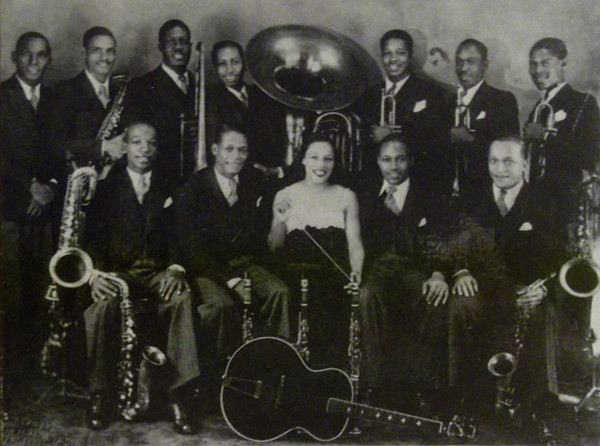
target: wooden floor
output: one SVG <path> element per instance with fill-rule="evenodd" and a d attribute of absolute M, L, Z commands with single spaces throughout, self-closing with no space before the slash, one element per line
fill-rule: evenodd
<path fill-rule="evenodd" d="M 3 445 L 54 445 L 75 446 L 108 445 L 165 445 L 172 446 L 249 444 L 229 429 L 221 415 L 217 412 L 197 420 L 202 429 L 194 436 L 182 436 L 173 432 L 170 421 L 162 420 L 141 423 L 113 422 L 105 431 L 93 432 L 85 427 L 85 401 L 65 397 L 61 390 L 76 391 L 69 386 L 63 390 L 51 379 L 40 375 L 36 352 L 25 347 L 20 351 L 5 358 L 5 364 L 3 388 L 4 406 L 2 433 Z M 577 419 L 571 406 L 565 404 L 555 416 L 554 431 L 570 446 L 596 446 L 600 444 L 600 412 L 585 411 Z M 357 437 L 344 435 L 330 444 L 340 445 L 345 444 L 458 444 L 444 437 L 428 436 L 422 433 L 383 426 Z M 479 420 L 477 439 L 470 444 L 527 444 L 526 440 L 517 427 L 498 428 L 493 420 Z M 315 442 L 309 436 L 293 433 L 274 443 L 279 444 L 303 444 Z M 595 404 L 600 406 L 600 401 L 596 399 Z"/>

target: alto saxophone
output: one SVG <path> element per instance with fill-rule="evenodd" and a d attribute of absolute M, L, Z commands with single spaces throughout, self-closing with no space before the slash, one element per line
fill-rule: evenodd
<path fill-rule="evenodd" d="M 110 139 L 114 137 L 119 126 L 120 120 L 124 107 L 124 99 L 128 84 L 129 79 L 128 79 L 127 75 L 117 75 L 112 78 L 113 81 L 120 81 L 124 84 L 121 86 L 112 102 L 111 106 L 104 119 L 96 137 L 98 141 Z"/>

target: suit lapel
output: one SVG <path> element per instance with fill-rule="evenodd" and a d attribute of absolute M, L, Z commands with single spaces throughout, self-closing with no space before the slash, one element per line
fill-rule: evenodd
<path fill-rule="evenodd" d="M 221 189 L 217 180 L 216 175 L 213 167 L 209 167 L 210 171 L 208 177 L 208 182 L 210 190 L 217 201 L 217 203 L 220 207 L 224 207 L 229 209 L 229 203 L 223 193 Z M 238 191 L 238 197 L 239 195 L 239 189 Z"/>
<path fill-rule="evenodd" d="M 98 98 L 91 82 L 86 75 L 85 71 L 82 71 L 78 76 L 78 81 L 80 84 L 81 90 L 83 94 L 83 98 L 87 101 L 93 104 L 95 108 L 105 110 L 105 109 L 102 103 Z M 111 88 L 108 89 L 111 90 Z"/>
<path fill-rule="evenodd" d="M 23 116 L 24 120 L 33 121 L 35 117 L 35 111 L 32 105 L 27 99 L 23 90 L 15 74 L 10 80 L 10 101 L 15 110 L 17 110 L 19 114 Z M 39 110 L 39 103 L 38 108 Z"/>
<path fill-rule="evenodd" d="M 186 96 L 183 92 L 162 68 L 160 65 L 154 71 L 154 83 L 153 87 L 154 93 L 159 97 L 158 102 L 165 105 L 167 108 L 175 110 L 182 110 L 185 108 Z M 193 97 L 193 84 L 191 81 L 193 78 L 189 72 L 188 77 L 190 80 L 188 88 L 188 97 L 192 92 L 191 96 Z"/>

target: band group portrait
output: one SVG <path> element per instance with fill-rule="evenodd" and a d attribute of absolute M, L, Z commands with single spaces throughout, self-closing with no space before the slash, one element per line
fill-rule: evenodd
<path fill-rule="evenodd" d="M 188 435 L 212 444 L 211 420 L 217 417 L 226 435 L 218 441 L 296 439 L 361 443 L 575 444 L 579 436 L 600 439 L 598 419 L 600 360 L 594 344 L 599 326 L 594 310 L 600 289 L 600 114 L 596 96 L 575 82 L 571 48 L 582 44 L 565 38 L 560 28 L 526 33 L 528 51 L 510 56 L 528 61 L 527 85 L 519 88 L 492 75 L 499 42 L 476 26 L 456 33 L 429 55 L 449 58 L 454 86 L 420 67 L 426 37 L 404 16 L 391 27 L 369 23 L 370 32 L 339 33 L 334 26 L 277 22 L 256 28 L 239 17 L 244 34 L 227 25 L 204 29 L 173 3 L 166 17 L 138 24 L 131 18 L 127 34 L 105 21 L 71 23 L 68 39 L 54 42 L 51 24 L 10 35 L 12 74 L 1 83 L 1 274 L 3 318 L 3 421 L 18 444 L 17 425 L 53 398 L 83 414 L 56 428 L 98 435 L 99 444 L 114 444 L 119 432 L 142 425 L 149 431 L 167 421 L 173 444 Z M 50 83 L 49 70 L 67 56 L 65 47 L 81 48 L 68 62 L 70 75 Z M 47 389 L 36 395 L 31 383 L 44 383 Z"/>

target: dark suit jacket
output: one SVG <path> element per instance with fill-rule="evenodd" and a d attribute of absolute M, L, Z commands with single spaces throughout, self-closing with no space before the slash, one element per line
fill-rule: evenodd
<path fill-rule="evenodd" d="M 600 149 L 600 115 L 596 99 L 590 94 L 585 94 L 574 90 L 569 85 L 565 85 L 550 101 L 556 117 L 564 117 L 554 124 L 558 131 L 556 135 L 550 135 L 544 144 L 547 156 L 545 178 L 555 183 L 567 185 L 577 184 L 581 179 L 581 169 L 594 170 L 599 159 Z M 529 121 L 533 121 L 533 110 L 529 117 Z"/>
<path fill-rule="evenodd" d="M 110 101 L 105 110 L 84 71 L 73 78 L 63 81 L 58 84 L 52 105 L 52 113 L 49 120 L 49 141 L 56 153 L 60 154 L 66 159 L 67 154 L 71 154 L 79 165 L 85 165 L 89 162 L 101 158 L 101 141 L 96 140 L 97 134 L 111 105 Z M 109 94 L 112 101 L 117 92 L 117 87 L 111 82 L 109 86 Z"/>
<path fill-rule="evenodd" d="M 450 166 L 454 167 L 454 159 L 455 150 L 459 150 L 462 155 L 461 160 L 461 170 L 459 177 L 463 186 L 470 187 L 480 185 L 488 180 L 489 176 L 487 164 L 489 146 L 494 139 L 511 134 L 518 136 L 520 128 L 517 102 L 512 92 L 497 89 L 489 85 L 484 81 L 474 96 L 468 107 L 472 134 L 475 139 L 472 143 L 461 144 L 460 147 L 453 147 L 449 139 L 449 130 L 455 126 L 455 114 L 457 99 L 457 94 L 453 95 L 447 105 L 446 114 L 446 149 L 440 172 L 447 174 L 445 180 L 445 190 L 450 191 L 454 177 L 454 171 Z"/>
<path fill-rule="evenodd" d="M 143 203 L 139 204 L 130 178 L 123 165 L 110 171 L 108 178 L 99 182 L 95 197 L 87 214 L 86 222 L 85 245 L 94 262 L 96 268 L 103 271 L 125 272 L 134 265 L 162 269 L 168 265 L 169 255 L 167 238 L 170 234 L 168 208 L 163 208 L 168 195 L 163 184 L 152 174 L 150 189 L 145 196 Z"/>
<path fill-rule="evenodd" d="M 224 284 L 241 273 L 231 264 L 237 259 L 256 256 L 264 249 L 266 238 L 266 218 L 262 213 L 261 205 L 262 199 L 262 183 L 260 174 L 252 167 L 246 167 L 239 175 L 239 184 L 237 189 L 238 201 L 230 207 L 218 184 L 214 168 L 210 166 L 191 176 L 183 187 L 176 194 L 174 208 L 178 239 L 177 246 L 177 263 L 182 264 L 191 275 L 207 277 L 219 283 Z"/>
<path fill-rule="evenodd" d="M 360 186 L 358 195 L 360 210 L 361 233 L 366 253 L 366 265 L 368 266 L 378 257 L 385 253 L 391 252 L 409 259 L 417 265 L 426 266 L 425 253 L 423 249 L 422 240 L 432 223 L 427 219 L 429 199 L 424 189 L 412 178 L 402 212 L 397 216 L 384 205 L 386 193 L 379 195 L 384 179 L 380 176 L 374 176 L 362 182 Z"/>
<path fill-rule="evenodd" d="M 485 188 L 481 188 L 477 193 L 468 198 L 466 211 L 467 215 L 479 225 L 479 231 L 471 231 L 467 245 L 473 248 L 462 261 L 466 262 L 462 266 L 468 268 L 475 276 L 495 261 L 499 261 L 501 266 L 512 280 L 522 285 L 527 285 L 535 280 L 546 276 L 560 267 L 563 257 L 560 250 L 561 243 L 554 202 L 543 188 L 532 188 L 528 185 L 524 184 L 513 206 L 506 216 L 502 217 L 494 198 L 492 186 L 488 184 Z"/>
<path fill-rule="evenodd" d="M 401 132 L 417 155 L 417 171 L 422 171 L 431 174 L 435 173 L 426 165 L 435 157 L 442 139 L 443 129 L 444 97 L 442 91 L 435 85 L 412 74 L 395 96 L 396 108 L 396 124 L 402 126 Z M 381 83 L 368 89 L 361 99 L 356 104 L 357 112 L 361 119 L 363 130 L 362 134 L 366 139 L 370 134 L 370 125 L 380 123 L 380 109 L 382 93 L 385 83 Z M 367 165 L 374 166 L 377 155 L 375 147 L 372 142 L 370 148 L 364 159 Z"/>
<path fill-rule="evenodd" d="M 195 170 L 195 145 L 191 143 L 191 138 L 185 138 L 187 142 L 182 153 L 181 132 L 181 122 L 180 117 L 183 113 L 186 119 L 191 122 L 195 119 L 194 112 L 195 88 L 193 73 L 188 72 L 189 84 L 186 95 L 159 65 L 156 69 L 138 78 L 133 79 L 129 84 L 125 99 L 125 107 L 123 113 L 123 121 L 124 125 L 134 119 L 143 119 L 149 121 L 156 129 L 158 136 L 158 153 L 154 166 L 155 173 L 171 183 L 177 183 L 182 177 L 186 177 Z"/>
<path fill-rule="evenodd" d="M 2 106 L 0 117 L 1 156 L 0 156 L 2 183 L 0 188 L 2 212 L 2 220 L 15 220 L 24 218 L 31 200 L 30 187 L 34 177 L 41 182 L 45 182 L 57 176 L 60 168 L 60 162 L 45 142 L 46 126 L 50 108 L 50 91 L 45 86 L 41 86 L 39 103 L 36 111 L 28 101 L 17 79 L 14 75 L 0 85 L 0 102 Z"/>
<path fill-rule="evenodd" d="M 276 167 L 283 166 L 285 159 L 286 139 L 284 122 L 285 118 L 285 111 L 283 107 L 270 98 L 255 85 L 246 85 L 246 90 L 248 94 L 249 104 L 247 108 L 233 93 L 231 93 L 223 84 L 219 84 L 207 94 L 207 111 L 206 120 L 207 130 L 207 148 L 216 142 L 219 129 L 223 124 L 231 124 L 241 128 L 245 131 L 248 139 L 251 160 L 269 167 Z"/>

